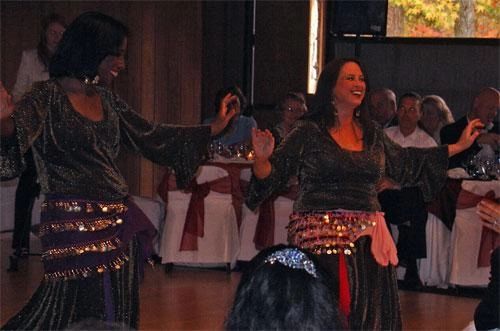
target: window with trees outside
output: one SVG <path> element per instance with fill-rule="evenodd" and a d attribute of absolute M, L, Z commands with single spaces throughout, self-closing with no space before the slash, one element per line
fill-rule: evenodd
<path fill-rule="evenodd" d="M 387 29 L 387 37 L 410 37 L 451 38 L 455 37 L 462 38 L 500 38 L 499 28 L 500 16 L 500 0 L 388 0 Z"/>
<path fill-rule="evenodd" d="M 388 9 L 387 16 L 386 37 L 425 38 L 481 38 L 500 39 L 500 0 L 387 0 Z M 310 5 L 309 48 L 308 93 L 314 93 L 322 63 L 322 51 L 325 40 L 325 20 L 328 0 L 309 0 Z M 341 0 L 345 1 L 360 1 L 358 0 Z M 382 0 L 369 0 L 373 1 L 384 1 Z"/>

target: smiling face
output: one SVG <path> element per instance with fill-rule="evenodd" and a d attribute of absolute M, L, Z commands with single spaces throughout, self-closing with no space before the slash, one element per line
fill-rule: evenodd
<path fill-rule="evenodd" d="M 356 108 L 362 103 L 366 90 L 366 84 L 363 72 L 357 63 L 353 62 L 347 62 L 342 66 L 337 80 L 333 89 L 333 94 L 336 107 L 341 107 Z"/>
<path fill-rule="evenodd" d="M 100 64 L 98 68 L 98 72 L 100 79 L 101 84 L 107 86 L 111 85 L 114 78 L 117 77 L 120 72 L 125 69 L 125 55 L 127 47 L 127 38 L 124 38 L 123 42 L 118 51 L 118 55 L 107 55 L 104 59 Z"/>

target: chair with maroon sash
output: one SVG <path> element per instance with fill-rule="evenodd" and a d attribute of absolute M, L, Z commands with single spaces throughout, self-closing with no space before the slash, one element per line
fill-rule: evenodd
<path fill-rule="evenodd" d="M 253 211 L 244 206 L 242 212 L 242 222 L 240 232 L 241 243 L 238 261 L 249 261 L 262 249 L 278 244 L 287 244 L 287 226 L 289 222 L 289 217 L 293 210 L 293 205 L 297 192 L 297 184 L 292 184 L 285 192 L 271 197 L 261 204 L 257 210 Z M 247 176 L 242 178 L 243 181 L 250 181 L 250 171 Z"/>
<path fill-rule="evenodd" d="M 161 236 L 160 254 L 163 264 L 185 265 L 199 267 L 212 267 L 225 266 L 229 272 L 231 267 L 235 265 L 239 250 L 240 243 L 239 236 L 239 222 L 243 198 L 239 184 L 239 174 L 243 166 L 239 164 L 212 163 L 201 166 L 195 178 L 186 190 L 178 190 L 175 184 L 175 175 L 167 173 L 160 185 L 159 193 L 167 205 L 165 224 Z"/>
<path fill-rule="evenodd" d="M 476 212 L 476 205 L 482 198 L 497 199 L 500 197 L 500 180 L 485 181 L 469 180 L 463 180 L 461 188 L 462 188 L 458 197 L 455 221 L 453 226 L 451 242 L 451 268 L 449 280 L 452 284 L 464 286 L 487 286 L 490 274 L 490 256 L 491 251 L 500 241 L 499 235 L 488 229 L 482 225 Z"/>

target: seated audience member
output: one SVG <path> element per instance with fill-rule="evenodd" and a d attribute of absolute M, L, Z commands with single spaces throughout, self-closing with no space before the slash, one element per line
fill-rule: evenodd
<path fill-rule="evenodd" d="M 229 106 L 228 104 L 229 109 L 236 109 L 236 114 L 222 132 L 213 138 L 213 140 L 218 142 L 225 146 L 228 146 L 243 143 L 249 143 L 251 138 L 251 128 L 257 128 L 257 124 L 254 118 L 250 116 L 245 116 L 244 114 L 247 107 L 247 101 L 240 88 L 234 85 L 218 91 L 215 98 L 214 107 L 215 111 L 213 116 L 207 119 L 202 123 L 209 124 L 214 120 L 219 106 L 222 99 L 229 93 L 237 96 L 237 100 Z"/>
<path fill-rule="evenodd" d="M 372 90 L 369 94 L 368 103 L 369 111 L 371 118 L 378 123 L 379 123 L 382 128 L 386 128 L 392 126 L 397 125 L 396 106 L 396 97 L 395 93 L 391 90 L 387 88 L 380 88 Z"/>
<path fill-rule="evenodd" d="M 225 322 L 225 330 L 341 330 L 343 323 L 340 318 L 337 301 L 333 296 L 332 284 L 330 279 L 317 263 L 315 256 L 292 246 L 278 245 L 263 250 L 251 260 L 249 265 L 243 274 L 236 292 L 233 305 Z"/>
<path fill-rule="evenodd" d="M 449 163 L 449 169 L 460 167 L 465 167 L 468 160 L 479 153 L 483 154 L 483 156 L 492 156 L 493 152 L 498 150 L 500 143 L 500 139 L 498 121 L 498 111 L 500 104 L 500 92 L 496 89 L 491 87 L 487 87 L 480 90 L 480 92 L 474 97 L 471 110 L 456 122 L 448 125 L 442 128 L 440 134 L 442 144 L 452 144 L 458 141 L 461 134 L 461 130 L 466 127 L 467 123 L 472 120 L 477 118 L 481 120 L 485 127 L 471 147 L 464 151 L 450 158 Z"/>
<path fill-rule="evenodd" d="M 425 231 L 427 215 L 424 196 L 428 196 L 419 186 L 402 188 L 390 178 L 384 178 L 378 187 L 380 204 L 388 222 L 398 226 L 399 233 L 397 246 L 400 265 L 407 268 L 404 279 L 405 286 L 409 288 L 417 288 L 422 285 L 418 275 L 417 259 L 426 258 L 426 238 Z M 421 110 L 421 98 L 417 93 L 411 92 L 405 94 L 400 98 L 397 111 L 398 125 L 383 130 L 391 140 L 403 147 L 411 147 L 424 148 L 437 146 L 436 142 L 423 130 L 417 126 L 422 115 Z"/>
<path fill-rule="evenodd" d="M 295 121 L 299 119 L 307 110 L 305 98 L 303 94 L 298 92 L 288 92 L 283 99 L 279 102 L 278 106 L 281 116 L 282 120 L 272 129 L 272 133 L 275 139 L 275 144 L 278 145 L 285 137 L 290 131 Z"/>
<path fill-rule="evenodd" d="M 443 127 L 454 122 L 453 116 L 449 108 L 444 99 L 437 95 L 427 95 L 422 100 L 422 116 L 420 120 L 420 124 L 423 129 L 435 140 L 438 145 L 442 144 L 441 143 L 439 134 L 442 127 Z"/>
<path fill-rule="evenodd" d="M 492 252 L 490 260 L 491 262 L 490 281 L 482 299 L 476 308 L 474 315 L 474 320 L 463 331 L 488 330 L 500 330 L 500 316 L 499 312 L 500 302 L 500 247 L 496 246 Z M 484 226 L 494 231 L 498 235 L 500 235 L 500 202 L 491 200 L 483 199 L 477 206 L 477 211 Z M 496 242 L 498 243 L 498 238 Z"/>
<path fill-rule="evenodd" d="M 398 125 L 384 129 L 384 131 L 389 138 L 403 147 L 413 147 L 424 148 L 438 146 L 431 136 L 418 126 L 419 123 L 422 117 L 422 98 L 416 92 L 410 92 L 401 96 L 398 104 L 397 111 Z"/>

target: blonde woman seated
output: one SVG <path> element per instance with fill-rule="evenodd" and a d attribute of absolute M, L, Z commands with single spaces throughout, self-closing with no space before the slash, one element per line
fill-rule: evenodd
<path fill-rule="evenodd" d="M 422 100 L 422 104 L 421 108 L 422 114 L 420 121 L 420 125 L 422 129 L 426 131 L 436 142 L 439 146 L 441 143 L 440 137 L 439 135 L 441 128 L 451 123 L 454 123 L 454 119 L 452 113 L 449 108 L 444 99 L 437 95 L 426 95 Z"/>

